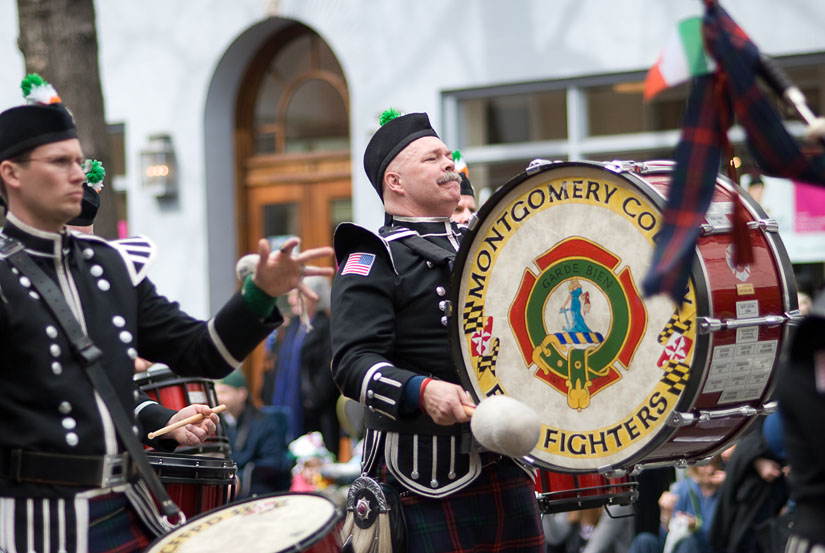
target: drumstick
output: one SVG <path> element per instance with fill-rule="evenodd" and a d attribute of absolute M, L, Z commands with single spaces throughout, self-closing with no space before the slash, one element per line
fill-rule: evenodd
<path fill-rule="evenodd" d="M 148 433 L 148 438 L 152 439 L 158 436 L 165 434 L 188 424 L 196 423 L 203 419 L 204 415 L 201 413 L 196 413 L 196 414 L 161 428 L 155 431 Z M 219 413 L 227 409 L 225 403 L 212 408 L 212 413 Z"/>

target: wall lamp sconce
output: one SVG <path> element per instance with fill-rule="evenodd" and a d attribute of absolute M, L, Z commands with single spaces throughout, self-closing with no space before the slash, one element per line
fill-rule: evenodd
<path fill-rule="evenodd" d="M 178 184 L 176 158 L 172 142 L 171 136 L 167 134 L 156 134 L 149 136 L 147 147 L 140 153 L 142 172 L 142 180 L 143 188 L 159 199 L 168 199 L 176 197 L 178 193 Z"/>

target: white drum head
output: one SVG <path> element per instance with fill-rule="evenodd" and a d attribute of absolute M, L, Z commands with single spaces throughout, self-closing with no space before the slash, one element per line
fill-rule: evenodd
<path fill-rule="evenodd" d="M 654 236 L 661 224 L 660 197 L 642 181 L 620 176 L 593 164 L 551 164 L 536 174 L 508 184 L 483 207 L 478 225 L 460 250 L 452 289 L 454 351 L 462 366 L 462 379 L 477 399 L 502 392 L 528 404 L 539 416 L 543 425 L 539 443 L 530 456 L 538 465 L 555 470 L 588 472 L 629 466 L 672 432 L 666 421 L 677 405 L 688 380 L 695 350 L 695 295 L 692 282 L 681 310 L 665 297 L 641 298 L 641 282 L 650 267 Z"/>
<path fill-rule="evenodd" d="M 274 553 L 303 551 L 312 544 L 336 532 L 334 526 L 342 515 L 333 502 L 319 495 L 307 494 L 280 494 L 241 502 L 207 513 L 192 520 L 157 541 L 148 549 L 147 553 L 218 553 L 237 552 L 250 553 Z"/>

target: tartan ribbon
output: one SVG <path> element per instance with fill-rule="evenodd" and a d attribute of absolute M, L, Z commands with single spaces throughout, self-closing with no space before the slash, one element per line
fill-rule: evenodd
<path fill-rule="evenodd" d="M 653 255 L 652 265 L 642 284 L 645 297 L 665 292 L 677 303 L 681 303 L 687 286 L 701 225 L 712 198 L 723 150 L 727 149 L 727 130 L 731 123 L 730 114 L 734 113 L 745 130 L 747 144 L 760 170 L 768 175 L 825 185 L 825 156 L 809 157 L 804 154 L 794 138 L 787 132 L 777 111 L 757 84 L 756 75 L 760 62 L 759 49 L 715 0 L 707 0 L 703 26 L 704 44 L 717 63 L 717 73 L 695 78 L 688 100 L 681 136 L 674 155 L 676 163 L 671 180 L 668 200 L 663 215 L 663 223 Z M 744 223 L 744 207 L 737 197 L 734 215 L 734 236 L 735 259 L 738 264 L 748 263 L 751 253 Z"/>

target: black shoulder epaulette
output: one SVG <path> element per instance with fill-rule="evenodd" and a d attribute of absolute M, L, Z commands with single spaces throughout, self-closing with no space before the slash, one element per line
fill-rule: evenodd
<path fill-rule="evenodd" d="M 375 253 L 382 256 L 393 269 L 397 273 L 389 245 L 385 239 L 369 230 L 353 223 L 341 223 L 336 228 L 333 239 L 333 243 L 336 259 L 339 265 L 345 262 L 349 254 L 357 250 L 366 248 L 371 253 Z"/>

